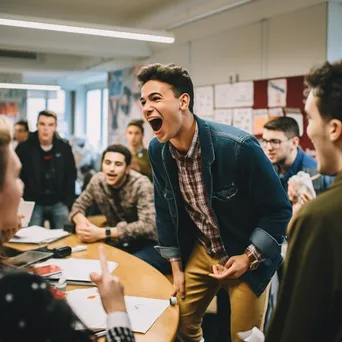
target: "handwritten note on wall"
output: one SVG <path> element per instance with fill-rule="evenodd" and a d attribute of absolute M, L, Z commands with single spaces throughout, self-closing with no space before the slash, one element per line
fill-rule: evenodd
<path fill-rule="evenodd" d="M 225 124 L 230 125 L 232 125 L 233 119 L 233 110 L 231 109 L 216 109 L 214 112 L 214 121 Z"/>
<path fill-rule="evenodd" d="M 223 84 L 215 85 L 215 107 L 219 108 L 246 107 L 253 106 L 254 102 L 254 82 L 238 82 L 240 83 L 227 84 Z"/>
<path fill-rule="evenodd" d="M 213 86 L 207 86 L 203 87 L 196 87 L 194 90 L 194 111 L 197 115 L 205 117 L 212 116 L 214 112 L 214 99 Z"/>
<path fill-rule="evenodd" d="M 253 132 L 253 112 L 252 108 L 238 108 L 233 110 L 233 126 L 234 126 L 248 132 L 252 134 Z"/>
<path fill-rule="evenodd" d="M 268 107 L 284 107 L 286 106 L 287 86 L 287 80 L 285 79 L 277 79 L 275 80 L 269 80 L 268 83 Z"/>

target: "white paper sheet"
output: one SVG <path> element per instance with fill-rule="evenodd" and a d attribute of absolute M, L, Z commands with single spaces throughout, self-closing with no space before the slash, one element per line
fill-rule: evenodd
<path fill-rule="evenodd" d="M 235 89 L 233 84 L 232 84 L 226 83 L 228 84 L 221 84 L 215 85 L 215 107 L 218 108 L 228 108 L 235 107 Z"/>
<path fill-rule="evenodd" d="M 285 79 L 276 79 L 274 80 L 269 80 L 268 83 L 268 107 L 284 107 L 286 106 L 287 86 L 287 80 Z"/>
<path fill-rule="evenodd" d="M 22 227 L 26 227 L 28 226 L 31 219 L 32 214 L 35 204 L 35 202 L 30 201 L 26 201 L 22 200 L 19 205 L 18 211 L 18 215 L 25 216 L 21 219 L 21 223 Z"/>
<path fill-rule="evenodd" d="M 231 109 L 216 109 L 214 112 L 214 121 L 225 124 L 230 125 L 232 125 L 233 119 L 233 110 Z"/>
<path fill-rule="evenodd" d="M 206 86 L 204 87 L 195 87 L 194 92 L 194 111 L 197 115 L 205 117 L 212 116 L 213 114 L 214 107 L 214 103 L 213 86 Z"/>
<path fill-rule="evenodd" d="M 102 273 L 100 264 L 99 260 L 91 259 L 78 259 L 70 258 L 68 259 L 50 259 L 45 262 L 40 264 L 40 266 L 47 265 L 56 265 L 61 267 L 63 276 L 69 281 L 90 282 L 89 273 L 94 272 L 101 274 Z M 115 262 L 109 261 L 107 262 L 108 268 L 111 274 L 119 264 Z M 48 279 L 59 279 L 61 276 L 52 276 Z"/>
<path fill-rule="evenodd" d="M 69 235 L 70 234 L 62 229 L 54 229 L 52 230 L 37 226 L 32 226 L 20 229 L 15 235 L 9 242 L 18 243 L 35 244 L 39 244 L 48 243 Z"/>
<path fill-rule="evenodd" d="M 89 289 L 79 289 L 69 292 L 67 296 L 67 302 L 82 321 L 87 326 L 91 329 L 106 329 L 106 314 L 103 309 L 101 302 L 101 299 L 96 288 L 91 288 Z M 146 333 L 153 324 L 169 305 L 169 300 L 165 300 L 139 297 L 125 296 L 125 301 L 133 332 Z"/>
<path fill-rule="evenodd" d="M 254 85 L 253 81 L 249 81 L 247 82 L 240 82 L 234 83 L 235 91 L 235 107 L 250 107 L 254 105 Z"/>
<path fill-rule="evenodd" d="M 253 128 L 253 112 L 252 108 L 241 108 L 239 109 L 234 109 L 233 120 L 233 126 L 234 126 L 252 134 Z"/>

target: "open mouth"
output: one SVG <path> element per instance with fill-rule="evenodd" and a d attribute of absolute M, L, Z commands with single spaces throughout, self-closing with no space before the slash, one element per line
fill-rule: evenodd
<path fill-rule="evenodd" d="M 163 121 L 161 120 L 163 119 L 157 118 L 151 118 L 153 119 L 149 120 L 149 124 L 150 124 L 154 132 L 158 132 L 161 129 Z"/>

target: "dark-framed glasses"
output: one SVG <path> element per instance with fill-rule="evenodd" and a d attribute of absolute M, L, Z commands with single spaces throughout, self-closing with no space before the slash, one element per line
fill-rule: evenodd
<path fill-rule="evenodd" d="M 272 148 L 279 148 L 281 144 L 282 143 L 286 141 L 288 141 L 293 138 L 289 138 L 289 139 L 282 140 L 278 139 L 272 139 L 268 140 L 264 139 L 261 139 L 261 144 L 263 147 L 267 147 L 268 142 Z"/>

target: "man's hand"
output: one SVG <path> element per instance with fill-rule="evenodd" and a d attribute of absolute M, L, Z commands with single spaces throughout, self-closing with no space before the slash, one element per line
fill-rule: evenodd
<path fill-rule="evenodd" d="M 247 255 L 245 254 L 241 254 L 243 255 L 232 256 L 227 262 L 225 266 L 219 265 L 220 264 L 213 265 L 213 273 L 210 273 L 209 276 L 219 280 L 224 279 L 237 279 L 249 269 L 250 263 Z"/>
<path fill-rule="evenodd" d="M 99 293 L 101 297 L 103 307 L 107 314 L 114 312 L 127 312 L 124 299 L 124 291 L 118 277 L 110 275 L 108 268 L 107 263 L 102 244 L 99 247 L 99 253 L 102 275 L 94 272 L 90 274 L 90 278 L 93 283 L 97 286 Z"/>
<path fill-rule="evenodd" d="M 185 277 L 182 266 L 181 261 L 175 261 L 171 262 L 171 265 L 173 277 L 173 284 L 174 290 L 171 295 L 172 296 L 176 296 L 178 292 L 180 296 L 183 300 L 184 299 L 186 294 L 185 287 Z"/>
<path fill-rule="evenodd" d="M 84 242 L 89 243 L 97 241 L 105 238 L 105 230 L 96 226 L 92 224 L 87 220 L 76 225 L 76 233 L 83 243 Z"/>

